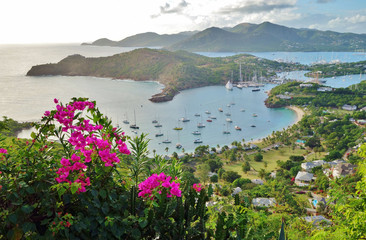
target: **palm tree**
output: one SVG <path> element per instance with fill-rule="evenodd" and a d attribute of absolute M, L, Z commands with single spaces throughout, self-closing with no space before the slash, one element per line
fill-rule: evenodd
<path fill-rule="evenodd" d="M 264 169 L 260 169 L 258 173 L 258 174 L 261 179 L 265 179 L 264 178 L 267 174 L 266 170 Z"/>

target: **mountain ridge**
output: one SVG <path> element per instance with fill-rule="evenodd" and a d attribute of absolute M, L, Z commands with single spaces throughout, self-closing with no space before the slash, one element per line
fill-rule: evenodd
<path fill-rule="evenodd" d="M 241 23 L 231 27 L 217 28 L 219 27 L 211 27 L 201 31 L 183 32 L 175 34 L 159 34 L 151 32 L 142 33 L 127 37 L 119 41 L 114 41 L 104 38 L 95 41 L 88 45 L 107 46 L 132 47 L 163 47 L 169 50 L 184 50 L 194 52 L 213 51 L 222 52 L 226 51 L 237 52 L 281 51 L 299 51 L 303 52 L 312 51 L 358 51 L 366 49 L 366 34 L 346 33 L 341 33 L 327 30 L 323 31 L 314 29 L 300 28 L 293 28 L 280 25 L 269 22 L 264 22 L 259 24 L 245 23 Z"/>

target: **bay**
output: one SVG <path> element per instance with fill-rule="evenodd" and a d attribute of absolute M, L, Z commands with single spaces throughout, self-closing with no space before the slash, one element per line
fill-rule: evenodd
<path fill-rule="evenodd" d="M 163 86 L 155 82 L 137 82 L 129 80 L 117 80 L 89 77 L 66 77 L 62 76 L 26 77 L 26 73 L 32 65 L 57 62 L 69 55 L 80 54 L 89 57 L 109 56 L 115 54 L 132 50 L 133 48 L 82 46 L 75 44 L 65 44 L 63 45 L 0 45 L 0 106 L 1 115 L 10 117 L 20 121 L 36 121 L 40 119 L 44 111 L 54 108 L 53 98 L 59 99 L 63 102 L 67 102 L 73 97 L 87 97 L 96 101 L 99 108 L 112 119 L 115 124 L 119 124 L 128 136 L 136 136 L 129 127 L 121 122 L 126 119 L 134 124 L 134 112 L 136 116 L 136 123 L 140 128 L 137 133 L 147 133 L 151 140 L 149 146 L 151 152 L 155 149 L 159 154 L 183 151 L 175 148 L 176 143 L 180 142 L 186 152 L 192 152 L 198 145 L 192 142 L 197 138 L 201 138 L 202 144 L 211 146 L 222 145 L 229 145 L 234 141 L 248 140 L 262 138 L 275 131 L 283 129 L 295 122 L 296 116 L 293 111 L 286 109 L 267 109 L 263 103 L 267 96 L 264 91 L 271 89 L 275 85 L 267 85 L 258 92 L 252 92 L 250 88 L 228 91 L 222 86 L 215 86 L 186 90 L 177 95 L 172 101 L 158 104 L 150 102 L 148 98 L 152 95 L 161 91 Z M 200 121 L 207 127 L 199 129 L 202 133 L 200 137 L 192 134 Z M 151 122 L 156 119 L 162 124 L 162 128 L 155 128 Z M 184 123 L 178 120 L 184 116 L 191 120 Z M 29 131 L 24 131 L 20 136 L 29 137 Z M 161 142 L 167 138 L 172 141 L 169 145 Z M 206 122 L 210 115 L 216 116 L 211 122 Z M 183 127 L 182 131 L 174 131 L 173 127 Z M 234 129 L 235 125 L 242 127 L 242 132 Z M 164 133 L 163 137 L 155 137 L 155 133 Z M 225 118 L 231 118 L 233 122 L 228 124 Z M 217 108 L 221 108 L 225 111 L 221 114 Z M 224 130 L 230 131 L 230 134 L 223 134 Z M 232 116 L 224 116 L 228 112 Z M 259 117 L 253 117 L 254 112 Z M 200 117 L 193 116 L 200 113 Z M 209 110 L 211 114 L 204 113 Z"/>

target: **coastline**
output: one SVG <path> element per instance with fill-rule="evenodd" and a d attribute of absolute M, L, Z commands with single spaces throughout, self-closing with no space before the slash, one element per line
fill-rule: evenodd
<path fill-rule="evenodd" d="M 286 106 L 286 108 L 291 110 L 295 112 L 296 116 L 296 121 L 291 125 L 289 126 L 291 126 L 298 123 L 303 118 L 305 114 L 304 110 L 296 106 L 290 105 L 292 106 Z"/>
<path fill-rule="evenodd" d="M 294 125 L 298 123 L 305 115 L 305 111 L 299 107 L 291 105 L 292 106 L 286 106 L 285 108 L 289 109 L 295 112 L 296 116 L 296 118 L 295 122 L 288 126 L 289 127 Z M 254 139 L 250 141 L 249 141 L 246 143 L 253 144 L 259 144 L 263 142 L 263 139 L 261 138 L 257 139 Z"/>

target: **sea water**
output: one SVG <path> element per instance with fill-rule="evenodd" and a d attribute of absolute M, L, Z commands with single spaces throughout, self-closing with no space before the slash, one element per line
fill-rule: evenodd
<path fill-rule="evenodd" d="M 295 122 L 296 116 L 293 111 L 286 109 L 267 109 L 263 103 L 267 96 L 265 92 L 275 85 L 267 85 L 258 92 L 252 92 L 251 88 L 235 89 L 229 92 L 222 86 L 215 86 L 186 90 L 177 95 L 172 101 L 163 103 L 153 103 L 148 100 L 152 95 L 160 92 L 163 86 L 155 82 L 137 82 L 129 80 L 116 80 L 101 78 L 79 76 L 75 77 L 56 76 L 34 77 L 26 77 L 26 73 L 33 65 L 58 62 L 65 57 L 72 54 L 79 54 L 89 57 L 107 56 L 132 50 L 133 48 L 82 46 L 75 44 L 66 44 L 62 45 L 0 45 L 0 114 L 21 121 L 38 121 L 44 112 L 54 108 L 53 97 L 65 103 L 73 97 L 87 97 L 98 102 L 97 106 L 127 133 L 131 138 L 142 133 L 147 133 L 150 140 L 149 147 L 151 153 L 154 149 L 159 154 L 185 151 L 192 152 L 198 145 L 194 143 L 194 139 L 201 138 L 202 144 L 214 147 L 218 145 L 229 145 L 234 141 L 251 140 L 265 137 L 274 131 L 281 130 Z M 135 123 L 141 128 L 135 133 L 122 121 L 128 119 L 131 124 Z M 153 120 L 158 120 L 162 125 L 161 129 L 154 127 Z M 19 136 L 26 137 L 30 135 L 29 131 L 25 131 Z M 196 136 L 191 133 L 198 129 L 202 135 Z M 197 129 L 197 123 L 205 124 L 205 128 Z M 179 121 L 183 117 L 189 118 L 190 122 Z M 163 137 L 155 137 L 155 133 L 164 133 Z M 176 149 L 176 143 L 180 143 L 184 148 Z M 217 117 L 211 122 L 207 122 L 210 116 Z M 171 140 L 170 144 L 161 143 L 167 139 Z M 241 127 L 242 131 L 234 130 L 235 126 Z M 172 130 L 176 127 L 183 127 L 180 131 Z M 226 118 L 231 118 L 232 123 L 227 123 Z M 223 108 L 223 113 L 218 112 L 218 108 Z M 206 115 L 205 110 L 212 113 Z M 222 133 L 229 130 L 230 134 Z M 195 114 L 201 114 L 197 118 Z"/>

